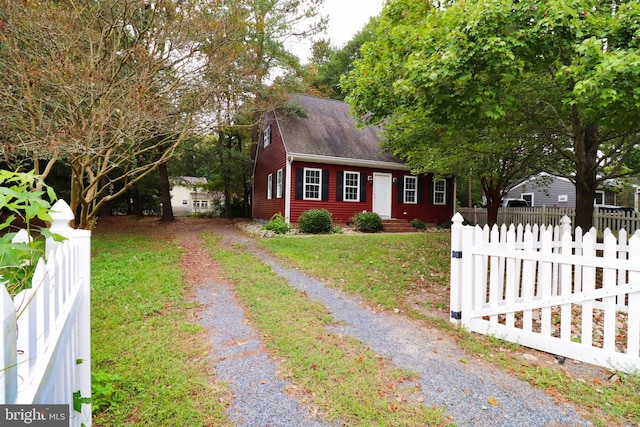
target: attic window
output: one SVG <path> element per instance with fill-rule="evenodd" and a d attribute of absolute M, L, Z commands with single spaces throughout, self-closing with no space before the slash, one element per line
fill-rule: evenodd
<path fill-rule="evenodd" d="M 271 125 L 270 125 L 264 130 L 263 139 L 263 148 L 266 148 L 271 142 Z"/>

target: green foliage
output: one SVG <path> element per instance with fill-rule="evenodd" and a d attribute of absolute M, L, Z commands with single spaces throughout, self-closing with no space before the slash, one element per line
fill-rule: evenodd
<path fill-rule="evenodd" d="M 426 225 L 424 222 L 417 218 L 415 218 L 410 221 L 410 224 L 414 227 L 419 230 L 424 230 L 426 229 Z"/>
<path fill-rule="evenodd" d="M 38 259 L 44 256 L 45 250 L 45 238 L 51 236 L 47 229 L 41 228 L 37 230 L 39 235 L 35 237 L 31 236 L 34 219 L 41 222 L 50 220 L 49 211 L 51 206 L 50 201 L 55 200 L 55 193 L 41 181 L 39 177 L 31 173 L 23 173 L 0 170 L 0 211 L 9 214 L 0 225 L 0 231 L 5 233 L 0 238 L 0 275 L 3 280 L 8 280 L 7 289 L 13 295 L 28 286 L 29 280 L 32 276 Z M 26 242 L 12 242 L 17 232 L 7 232 L 14 222 L 25 228 L 28 237 Z"/>
<path fill-rule="evenodd" d="M 640 124 L 636 119 L 640 113 L 638 80 L 640 76 L 639 6 L 637 2 L 605 3 L 596 0 L 578 1 L 553 0 L 474 2 L 451 2 L 443 6 L 409 0 L 394 0 L 385 6 L 374 40 L 364 45 L 352 71 L 341 82 L 356 117 L 365 123 L 385 126 L 385 147 L 408 161 L 413 170 L 467 175 L 471 170 L 490 190 L 487 198 L 494 201 L 500 190 L 520 179 L 543 169 L 575 180 L 577 189 L 576 222 L 585 228 L 585 213 L 591 219 L 594 192 L 600 182 L 626 174 L 633 166 L 632 154 L 640 142 Z"/>
<path fill-rule="evenodd" d="M 374 233 L 382 231 L 382 220 L 379 214 L 372 212 L 360 212 L 354 215 L 353 220 L 357 230 L 366 233 Z"/>
<path fill-rule="evenodd" d="M 92 410 L 94 413 L 99 412 L 111 407 L 115 409 L 122 401 L 126 399 L 128 395 L 132 390 L 126 390 L 124 385 L 123 378 L 119 375 L 110 373 L 103 371 L 92 372 Z"/>
<path fill-rule="evenodd" d="M 261 228 L 263 229 L 272 231 L 278 234 L 286 234 L 291 228 L 290 224 L 286 223 L 284 218 L 281 213 L 277 213 L 273 215 L 268 223 Z"/>
<path fill-rule="evenodd" d="M 330 233 L 333 227 L 332 220 L 332 214 L 325 209 L 313 209 L 302 212 L 298 221 L 298 225 L 300 232 L 310 234 L 321 234 Z"/>

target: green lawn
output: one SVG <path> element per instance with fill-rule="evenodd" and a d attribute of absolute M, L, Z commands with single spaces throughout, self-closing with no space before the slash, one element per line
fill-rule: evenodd
<path fill-rule="evenodd" d="M 144 425 L 231 425 L 223 413 L 230 398 L 226 386 L 217 382 L 205 359 L 209 348 L 201 327 L 191 316 L 197 305 L 188 299 L 189 287 L 181 278 L 179 248 L 175 240 L 154 236 L 102 233 L 93 237 L 92 286 L 92 330 L 94 385 L 94 423 L 99 426 Z M 416 420 L 416 424 L 442 425 L 448 422 L 439 408 L 426 408 L 418 403 L 420 394 L 411 381 L 413 373 L 399 370 L 366 349 L 358 341 L 328 333 L 326 327 L 334 322 L 322 308 L 288 286 L 242 247 L 219 247 L 215 235 L 204 238 L 211 254 L 222 267 L 226 277 L 233 282 L 252 322 L 264 337 L 265 344 L 281 362 L 283 375 L 292 382 L 291 392 L 332 419 L 346 420 L 351 425 L 371 425 L 382 419 L 386 425 L 403 424 L 402 419 Z M 260 240 L 260 244 L 283 260 L 325 280 L 328 285 L 361 295 L 373 305 L 389 309 L 399 308 L 405 314 L 422 319 L 425 311 L 416 312 L 406 297 L 410 295 L 448 294 L 449 254 L 449 233 L 438 233 L 302 236 L 287 236 Z M 571 400 L 588 411 L 596 425 L 640 425 L 640 380 L 637 376 L 619 375 L 617 381 L 603 382 L 593 378 L 574 378 L 557 369 L 530 366 L 514 355 L 518 346 L 454 329 L 447 321 L 431 322 L 453 336 L 470 352 L 499 365 L 560 399 Z"/>
<path fill-rule="evenodd" d="M 419 319 L 425 318 L 429 323 L 457 336 L 461 346 L 471 353 L 497 364 L 517 376 L 561 399 L 571 401 L 585 409 L 596 425 L 640 425 L 640 375 L 617 374 L 617 381 L 604 381 L 597 378 L 575 378 L 558 369 L 542 367 L 524 363 L 516 354 L 519 346 L 489 337 L 469 333 L 453 328 L 448 322 L 438 321 L 434 322 L 424 316 L 424 310 L 417 311 L 413 302 L 416 298 L 405 298 L 411 294 L 428 299 L 430 295 L 445 294 L 448 298 L 449 282 L 450 233 L 437 233 L 298 236 L 284 236 L 261 240 L 260 244 L 283 260 L 323 279 L 330 286 L 359 294 L 373 305 L 391 309 L 399 308 L 406 314 Z M 434 306 L 428 301 L 424 301 L 426 307 Z M 506 347 L 513 351 L 503 351 Z"/>
<path fill-rule="evenodd" d="M 174 241 L 155 237 L 151 239 L 145 236 L 103 235 L 92 238 L 92 355 L 94 426 L 180 426 L 229 425 L 224 416 L 226 393 L 225 386 L 210 382 L 211 374 L 205 357 L 209 348 L 200 326 L 193 321 L 191 315 L 197 308 L 196 303 L 187 300 L 188 286 L 182 281 L 179 260 L 180 253 Z"/>

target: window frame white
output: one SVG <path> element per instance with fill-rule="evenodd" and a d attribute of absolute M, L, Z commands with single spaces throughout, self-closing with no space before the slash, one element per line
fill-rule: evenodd
<path fill-rule="evenodd" d="M 525 199 L 529 205 L 529 207 L 533 207 L 534 205 L 534 199 L 535 193 L 521 193 L 521 197 L 524 201 Z"/>
<path fill-rule="evenodd" d="M 266 196 L 267 200 L 269 200 L 273 199 L 273 173 L 267 175 L 267 191 Z"/>
<path fill-rule="evenodd" d="M 440 179 L 436 180 L 433 180 L 433 205 L 446 205 L 447 182 L 446 179 Z M 439 185 L 442 185 L 442 189 L 438 189 Z"/>
<path fill-rule="evenodd" d="M 303 168 L 303 200 L 313 200 L 318 201 L 322 200 L 322 169 L 318 168 Z M 317 173 L 317 178 L 318 182 L 308 182 L 308 173 L 312 172 L 315 174 Z M 311 197 L 307 195 L 311 193 L 308 189 L 313 189 L 314 194 L 317 187 L 317 197 Z"/>
<path fill-rule="evenodd" d="M 271 143 L 272 130 L 272 126 L 270 125 L 265 128 L 265 129 L 263 133 L 263 149 L 270 145 Z"/>
<path fill-rule="evenodd" d="M 361 173 L 354 171 L 344 171 L 343 176 L 343 196 L 342 200 L 348 202 L 360 202 L 360 191 L 361 185 L 360 181 L 361 177 Z M 347 176 L 355 177 L 355 184 L 347 184 L 350 180 Z M 349 189 L 356 192 L 347 193 Z"/>
<path fill-rule="evenodd" d="M 405 175 L 403 178 L 403 204 L 418 204 L 418 176 L 409 175 Z M 412 188 L 409 187 L 409 182 L 412 182 Z M 413 195 L 412 200 L 410 199 L 410 195 Z"/>
<path fill-rule="evenodd" d="M 284 190 L 283 192 L 284 187 L 283 180 L 283 169 L 279 169 L 276 173 L 276 198 L 282 198 Z"/>
<path fill-rule="evenodd" d="M 595 192 L 596 196 L 594 198 L 594 206 L 600 206 L 605 204 L 605 192 L 602 190 L 596 190 Z M 598 198 L 600 198 L 601 202 L 599 203 L 597 202 Z"/>

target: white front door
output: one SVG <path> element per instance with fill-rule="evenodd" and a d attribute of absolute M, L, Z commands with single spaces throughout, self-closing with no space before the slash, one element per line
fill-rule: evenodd
<path fill-rule="evenodd" d="M 391 218 L 392 194 L 392 175 L 384 173 L 373 173 L 373 212 L 378 213 L 383 218 Z"/>

